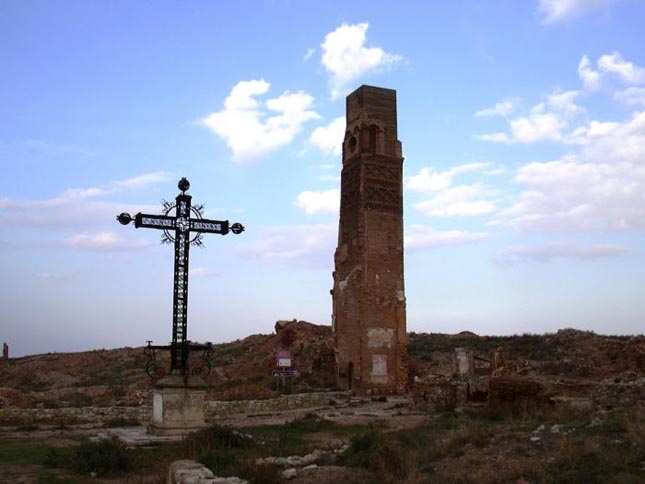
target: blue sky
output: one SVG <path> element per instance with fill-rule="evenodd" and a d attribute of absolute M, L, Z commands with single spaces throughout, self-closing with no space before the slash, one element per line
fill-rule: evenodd
<path fill-rule="evenodd" d="M 333 257 L 337 233 L 341 143 L 344 127 L 344 96 L 363 83 L 397 89 L 399 134 L 404 150 L 407 318 L 409 331 L 454 333 L 466 329 L 482 334 L 543 333 L 570 326 L 605 333 L 642 333 L 645 304 L 645 61 L 642 32 L 645 4 L 638 0 L 431 1 L 383 2 L 378 1 L 324 2 L 278 0 L 238 2 L 0 1 L 0 165 L 3 174 L 0 188 L 1 338 L 10 344 L 12 355 L 141 345 L 149 339 L 161 344 L 171 339 L 172 246 L 160 245 L 159 232 L 120 226 L 114 219 L 120 211 L 161 213 L 161 201 L 174 199 L 178 178 L 188 177 L 194 202 L 205 204 L 207 217 L 242 222 L 248 229 L 243 235 L 206 236 L 204 249 L 192 249 L 189 303 L 189 339 L 221 342 L 272 331 L 275 320 L 295 318 L 330 324 Z"/>

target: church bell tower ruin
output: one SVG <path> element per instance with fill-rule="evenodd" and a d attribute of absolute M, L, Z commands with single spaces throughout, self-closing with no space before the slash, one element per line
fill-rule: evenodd
<path fill-rule="evenodd" d="M 346 97 L 346 130 L 343 145 L 341 183 L 341 197 L 338 242 L 334 257 L 335 262 L 332 321 L 338 372 L 338 386 L 362 394 L 381 394 L 404 393 L 407 387 L 406 310 L 403 263 L 402 148 L 397 136 L 396 91 L 364 85 Z"/>

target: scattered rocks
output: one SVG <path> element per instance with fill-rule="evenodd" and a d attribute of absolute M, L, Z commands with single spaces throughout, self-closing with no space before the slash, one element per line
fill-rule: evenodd
<path fill-rule="evenodd" d="M 337 455 L 346 451 L 349 446 L 350 445 L 346 444 L 341 447 L 333 451 L 324 451 L 316 449 L 311 453 L 304 456 L 298 456 L 278 457 L 272 456 L 255 460 L 257 464 L 274 464 L 289 468 L 310 467 L 318 462 L 331 463 L 335 461 Z"/>
<path fill-rule="evenodd" d="M 236 477 L 222 477 L 214 476 L 213 472 L 202 464 L 192 460 L 180 460 L 172 463 L 169 468 L 167 482 L 170 484 L 246 484 L 249 482 Z"/>
<path fill-rule="evenodd" d="M 551 426 L 550 432 L 556 434 L 561 433 L 562 429 L 564 429 L 565 426 L 561 424 L 555 424 Z M 565 431 L 564 433 L 566 433 Z"/>
<path fill-rule="evenodd" d="M 597 416 L 592 419 L 592 421 L 586 426 L 590 428 L 598 427 L 604 424 L 604 420 L 601 417 Z"/>
<path fill-rule="evenodd" d="M 282 473 L 282 477 L 285 479 L 291 479 L 295 478 L 298 474 L 298 470 L 295 468 L 291 468 L 284 470 Z"/>

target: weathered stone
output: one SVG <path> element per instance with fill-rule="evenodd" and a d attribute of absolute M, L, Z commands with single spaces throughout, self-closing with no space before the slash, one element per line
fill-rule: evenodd
<path fill-rule="evenodd" d="M 170 375 L 157 382 L 153 391 L 153 411 L 148 430 L 152 435 L 182 435 L 200 429 L 206 425 L 204 418 L 204 398 L 206 393 L 204 385 L 198 386 L 191 381 L 189 386 L 185 386 L 183 378 L 178 375 Z"/>
<path fill-rule="evenodd" d="M 474 370 L 473 353 L 463 348 L 455 348 L 453 363 L 454 367 L 454 374 L 465 377 L 471 376 L 474 374 Z"/>
<path fill-rule="evenodd" d="M 248 481 L 235 477 L 222 477 L 214 476 L 213 472 L 202 464 L 192 460 L 180 460 L 172 463 L 169 467 L 167 477 L 167 484 L 246 484 Z"/>
<path fill-rule="evenodd" d="M 282 477 L 285 479 L 292 479 L 296 477 L 298 473 L 298 470 L 294 468 L 290 468 L 285 470 L 282 472 Z"/>
<path fill-rule="evenodd" d="M 343 145 L 343 166 L 341 176 L 341 199 L 338 244 L 335 254 L 332 321 L 338 368 L 338 386 L 364 394 L 385 393 L 404 393 L 407 389 L 406 320 L 403 263 L 402 165 L 403 161 L 401 144 L 397 137 L 396 91 L 368 86 L 362 86 L 346 98 L 346 130 Z"/>
<path fill-rule="evenodd" d="M 505 365 L 505 361 L 504 352 L 502 347 L 498 347 L 493 353 L 491 361 L 491 372 L 501 368 Z"/>

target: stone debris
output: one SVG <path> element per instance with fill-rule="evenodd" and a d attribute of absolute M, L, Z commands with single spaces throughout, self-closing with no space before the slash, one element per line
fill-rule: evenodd
<path fill-rule="evenodd" d="M 551 426 L 550 432 L 553 433 L 561 433 L 565 426 L 561 424 L 555 424 Z M 564 432 L 562 433 L 566 434 L 566 432 Z"/>
<path fill-rule="evenodd" d="M 602 425 L 603 425 L 604 421 L 601 417 L 597 416 L 592 419 L 592 421 L 586 426 L 590 428 L 598 427 Z"/>
<path fill-rule="evenodd" d="M 204 465 L 192 460 L 180 460 L 172 463 L 169 467 L 167 481 L 168 484 L 246 484 L 249 482 L 236 477 L 222 477 L 214 476 L 213 472 Z"/>
<path fill-rule="evenodd" d="M 282 477 L 285 479 L 291 479 L 295 478 L 298 474 L 298 472 L 296 468 L 291 468 L 284 470 L 282 473 Z"/>
<path fill-rule="evenodd" d="M 298 456 L 278 457 L 272 456 L 255 460 L 257 464 L 273 464 L 291 468 L 300 467 L 312 468 L 311 466 L 320 461 L 328 461 L 333 460 L 335 456 L 344 452 L 349 448 L 349 444 L 344 445 L 331 451 L 315 450 L 311 453 L 304 456 Z"/>

